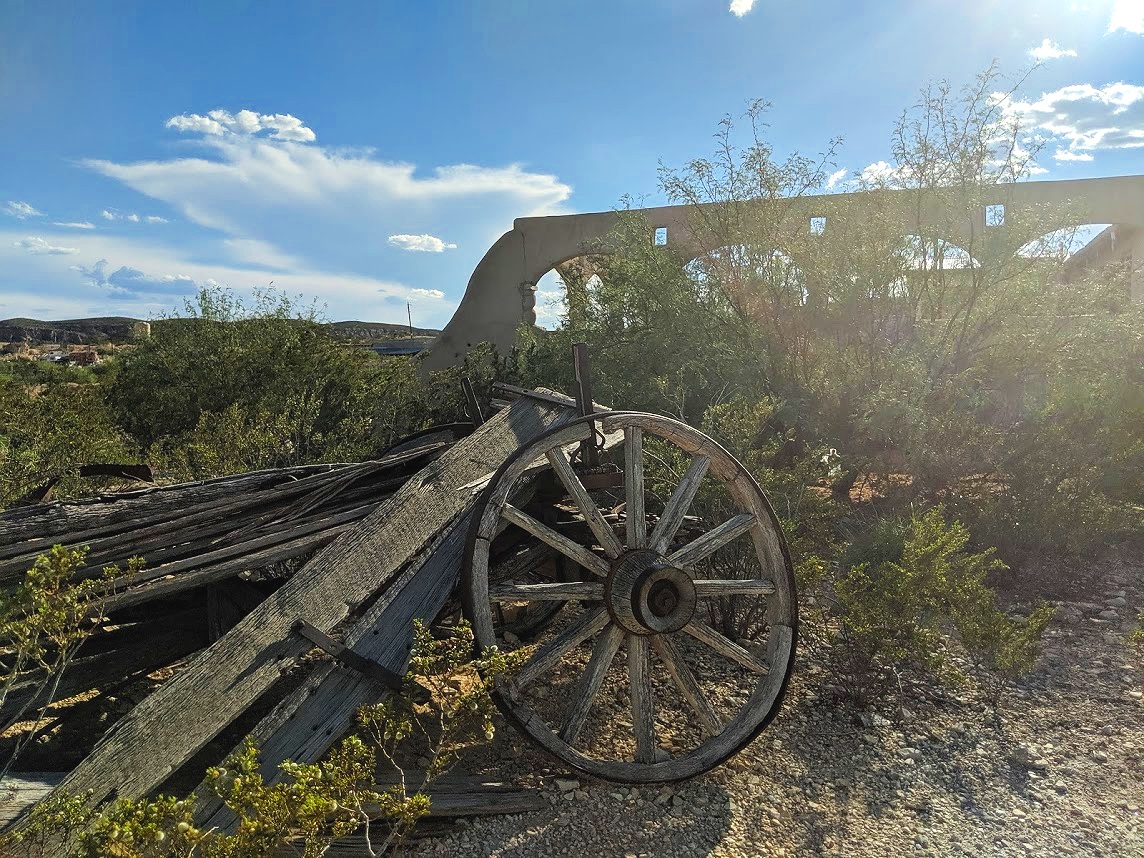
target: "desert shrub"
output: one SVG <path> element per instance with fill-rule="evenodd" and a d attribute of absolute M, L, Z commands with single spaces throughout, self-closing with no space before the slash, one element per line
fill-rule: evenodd
<path fill-rule="evenodd" d="M 89 491 L 91 484 L 80 480 L 73 470 L 78 465 L 96 463 L 116 463 L 137 461 L 138 449 L 116 425 L 98 386 L 54 384 L 43 388 L 29 387 L 17 382 L 0 380 L 0 506 L 10 505 L 51 477 L 63 477 L 54 489 L 57 496 L 65 497 Z"/>
<path fill-rule="evenodd" d="M 985 583 L 987 574 L 1005 567 L 991 549 L 983 552 L 968 551 L 969 531 L 963 524 L 947 521 L 940 506 L 903 518 L 881 519 L 851 544 L 831 577 L 832 613 L 837 623 L 834 656 L 839 666 L 838 677 L 856 698 L 867 700 L 896 685 L 901 672 L 912 669 L 937 678 L 954 678 L 958 673 L 948 658 L 948 642 L 955 637 L 974 662 L 987 672 L 1011 679 L 1032 668 L 1040 639 L 1054 611 L 1046 606 L 1037 607 L 1025 623 L 1011 618 L 996 606 L 996 593 Z"/>
<path fill-rule="evenodd" d="M 0 593 L 0 703 L 2 707 L 16 681 L 34 676 L 39 680 L 39 688 L 19 710 L 6 716 L 5 730 L 24 719 L 31 702 L 47 689 L 46 699 L 50 702 L 64 672 L 83 643 L 104 619 L 98 598 L 107 593 L 111 581 L 123 574 L 130 575 L 141 569 L 141 561 L 133 558 L 124 571 L 117 566 L 104 567 L 99 574 L 85 573 L 86 548 L 67 548 L 57 544 L 37 558 L 18 584 Z M 43 714 L 42 710 L 35 716 L 33 725 L 18 741 L 0 776 L 35 737 Z"/>
<path fill-rule="evenodd" d="M 226 289 L 205 287 L 193 302 L 187 302 L 182 315 L 153 323 L 153 335 L 122 358 L 120 369 L 109 391 L 109 400 L 124 429 L 146 446 L 164 438 L 178 439 L 197 430 L 204 414 L 220 415 L 233 406 L 252 419 L 261 413 L 281 414 L 289 422 L 294 461 L 320 460 L 330 439 L 365 401 L 376 357 L 342 345 L 319 324 L 315 311 L 299 309 L 293 300 L 274 292 L 260 292 L 250 307 Z"/>

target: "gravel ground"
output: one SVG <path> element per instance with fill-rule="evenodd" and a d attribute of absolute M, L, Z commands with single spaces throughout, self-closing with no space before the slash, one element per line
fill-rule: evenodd
<path fill-rule="evenodd" d="M 468 769 L 543 788 L 551 807 L 533 814 L 462 821 L 447 836 L 419 841 L 412 849 L 418 856 L 632 856 L 913 855 L 1144 856 L 1144 765 L 1143 650 L 1127 641 L 1138 611 L 1144 608 L 1144 545 L 1114 550 L 1084 570 L 1084 580 L 1064 587 L 1036 672 L 1002 695 L 996 715 L 984 692 L 975 688 L 911 696 L 907 712 L 860 712 L 836 702 L 821 667 L 802 655 L 783 713 L 753 745 L 713 773 L 673 787 L 629 788 L 572 775 L 502 724 L 496 742 L 466 762 Z"/>

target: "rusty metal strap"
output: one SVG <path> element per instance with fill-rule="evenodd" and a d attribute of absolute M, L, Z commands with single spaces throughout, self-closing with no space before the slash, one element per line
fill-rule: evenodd
<path fill-rule="evenodd" d="M 362 656 L 329 636 L 305 620 L 299 619 L 294 624 L 294 631 L 304 637 L 345 666 L 396 691 L 403 690 L 403 677 L 380 664 Z"/>

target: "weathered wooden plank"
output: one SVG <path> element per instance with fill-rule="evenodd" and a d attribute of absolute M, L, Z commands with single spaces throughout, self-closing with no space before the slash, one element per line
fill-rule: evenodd
<path fill-rule="evenodd" d="M 45 507 L 19 508 L 0 513 L 0 575 L 22 574 L 28 561 L 57 542 L 88 545 L 96 558 L 121 546 L 126 535 L 133 543 L 144 544 L 151 537 L 172 540 L 179 531 L 191 532 L 211 522 L 229 523 L 232 529 L 248 523 L 233 517 L 235 511 L 254 516 L 311 493 L 320 496 L 321 490 L 415 470 L 447 448 L 441 443 L 381 458 L 373 462 L 288 468 L 154 488 L 142 491 L 60 502 Z"/>
<path fill-rule="evenodd" d="M 500 513 L 504 519 L 520 527 L 553 548 L 601 578 L 606 578 L 609 573 L 609 564 L 596 555 L 588 548 L 564 536 L 538 521 L 509 503 L 505 503 Z"/>
<path fill-rule="evenodd" d="M 640 635 L 627 635 L 628 655 L 628 671 L 635 746 L 635 762 L 640 763 L 654 763 L 656 758 L 656 744 L 654 710 L 654 704 L 649 661 L 649 647 L 647 637 Z"/>
<path fill-rule="evenodd" d="M 643 450 L 643 430 L 638 427 L 626 427 L 625 432 L 625 480 L 626 542 L 628 549 L 643 548 L 646 544 L 645 496 Z"/>
<path fill-rule="evenodd" d="M 262 774 L 269 782 L 278 780 L 278 764 L 284 759 L 310 763 L 320 758 L 353 722 L 358 708 L 382 698 L 387 688 L 337 663 L 327 662 L 316 668 L 309 677 L 254 728 L 249 737 L 260 749 Z M 416 618 L 431 622 L 454 589 L 461 565 L 468 520 L 465 515 L 419 561 L 403 571 L 374 604 L 348 631 L 344 641 L 351 650 L 397 673 L 405 672 L 412 644 L 412 622 Z M 227 830 L 233 823 L 233 815 L 219 800 L 200 788 L 196 816 L 201 825 Z"/>
<path fill-rule="evenodd" d="M 125 525 L 145 522 L 147 526 L 160 524 L 205 510 L 212 511 L 221 503 L 238 496 L 248 500 L 256 500 L 260 492 L 270 492 L 289 484 L 296 484 L 309 477 L 328 477 L 335 465 L 321 465 L 295 469 L 258 472 L 206 481 L 176 484 L 141 490 L 11 509 L 0 514 L 0 559 L 40 551 L 65 538 L 88 542 L 121 532 Z"/>
<path fill-rule="evenodd" d="M 0 828 L 4 827 L 26 810 L 49 793 L 66 775 L 61 772 L 23 772 L 7 774 L 0 784 Z"/>
<path fill-rule="evenodd" d="M 113 796 L 139 797 L 158 785 L 251 704 L 311 645 L 291 631 L 293 624 L 302 617 L 320 629 L 331 629 L 410 561 L 474 502 L 471 494 L 457 491 L 460 486 L 495 467 L 516 448 L 539 434 L 559 417 L 568 418 L 570 411 L 523 399 L 485 424 L 420 472 L 347 535 L 326 548 L 260 606 L 155 693 L 140 703 L 63 782 L 59 788 L 80 794 L 90 789 L 97 803 Z"/>

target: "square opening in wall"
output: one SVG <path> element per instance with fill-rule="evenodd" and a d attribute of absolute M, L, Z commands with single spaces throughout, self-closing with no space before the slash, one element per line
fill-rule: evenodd
<path fill-rule="evenodd" d="M 985 206 L 985 222 L 986 226 L 994 227 L 1004 225 L 1005 219 L 1005 206 L 1002 204 L 994 204 Z"/>
<path fill-rule="evenodd" d="M 668 232 L 666 227 L 659 227 L 654 230 L 653 237 L 653 244 L 656 246 L 666 246 L 668 241 Z"/>
<path fill-rule="evenodd" d="M 823 216 L 814 216 L 809 219 L 810 229 L 811 235 L 820 236 L 825 233 L 827 224 L 827 217 Z"/>

